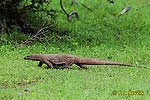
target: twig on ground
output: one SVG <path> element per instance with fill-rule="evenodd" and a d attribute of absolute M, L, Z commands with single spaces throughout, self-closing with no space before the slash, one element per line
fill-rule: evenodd
<path fill-rule="evenodd" d="M 52 27 L 54 25 L 51 25 L 44 27 L 37 31 L 36 34 L 24 41 L 20 44 L 16 46 L 17 48 L 21 46 L 29 43 L 35 39 L 37 39 L 39 35 L 42 35 L 44 33 L 41 31 L 45 31 L 44 30 Z"/>

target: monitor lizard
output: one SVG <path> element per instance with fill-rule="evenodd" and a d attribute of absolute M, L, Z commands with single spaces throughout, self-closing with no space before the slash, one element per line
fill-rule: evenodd
<path fill-rule="evenodd" d="M 109 61 L 105 60 L 100 60 L 92 58 L 86 58 L 78 57 L 73 55 L 67 54 L 34 54 L 24 57 L 25 60 L 28 60 L 39 61 L 39 62 L 38 66 L 40 67 L 44 64 L 48 65 L 47 66 L 47 68 L 61 68 L 59 67 L 64 66 L 64 68 L 70 68 L 71 65 L 75 64 L 79 66 L 80 68 L 84 69 L 88 68 L 84 65 L 111 65 L 126 66 L 134 67 L 134 65 L 130 64 L 126 64 L 118 62 Z"/>

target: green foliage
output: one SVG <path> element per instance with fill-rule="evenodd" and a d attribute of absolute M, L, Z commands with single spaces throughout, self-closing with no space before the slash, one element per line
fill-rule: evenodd
<path fill-rule="evenodd" d="M 35 41 L 29 45 L 24 45 L 20 48 L 16 48 L 11 44 L 17 43 L 28 38 L 28 35 L 21 35 L 14 30 L 14 33 L 10 35 L 9 33 L 5 34 L 0 34 L 0 39 L 1 43 L 0 48 L 0 90 L 0 99 L 7 100 L 11 99 L 18 100 L 44 100 L 48 99 L 61 100 L 61 99 L 68 100 L 72 100 L 76 99 L 83 100 L 127 100 L 148 100 L 150 93 L 150 85 L 149 87 L 150 79 L 149 75 L 150 57 L 150 38 L 149 34 L 150 30 L 150 20 L 148 16 L 150 12 L 147 5 L 150 3 L 148 0 L 138 1 L 128 0 L 128 4 L 131 6 L 131 10 L 123 15 L 119 17 L 117 15 L 123 8 L 126 1 L 121 1 L 115 0 L 114 4 L 110 4 L 107 0 L 96 0 L 91 2 L 91 0 L 83 0 L 78 2 L 84 3 L 88 6 L 93 9 L 93 13 L 84 8 L 79 5 L 75 5 L 67 7 L 69 4 L 66 2 L 65 6 L 67 10 L 72 9 L 76 9 L 80 17 L 79 21 L 74 18 L 68 23 L 64 14 L 60 14 L 56 20 L 58 27 L 53 29 L 53 32 L 47 32 L 42 35 Z M 124 67 L 114 66 L 102 66 L 94 65 L 88 66 L 88 70 L 82 70 L 78 69 L 75 65 L 70 69 L 59 70 L 55 69 L 45 69 L 46 65 L 41 68 L 37 67 L 37 62 L 28 61 L 24 61 L 23 57 L 29 54 L 33 54 L 34 53 L 66 53 L 75 55 L 83 57 L 89 57 L 105 59 L 109 59 L 115 61 L 123 62 L 146 67 L 146 69 Z M 144 93 L 144 95 L 113 95 L 112 93 L 114 90 L 119 91 L 133 91 L 142 90 Z M 59 3 L 57 1 L 53 1 L 51 5 L 57 10 L 61 10 L 59 6 L 55 6 Z M 29 18 L 34 15 L 28 15 Z M 35 21 L 35 25 L 39 23 Z M 42 16 L 42 14 L 37 16 Z"/>
<path fill-rule="evenodd" d="M 35 24 L 38 25 L 43 24 L 41 25 L 45 24 L 46 20 L 49 24 L 50 22 L 46 19 L 51 19 L 51 20 L 55 18 L 55 12 L 51 7 L 50 9 L 50 5 L 49 5 L 51 1 L 49 0 L 48 1 L 42 0 L 19 0 L 21 1 L 15 0 L 5 0 L 1 2 L 0 3 L 0 12 L 1 10 L 0 17 L 0 31 L 3 32 L 7 31 L 12 28 L 12 25 L 19 26 L 21 31 L 21 32 L 26 33 L 30 33 L 34 34 L 36 31 L 37 30 Z M 38 16 L 38 22 L 36 19 Z M 43 22 L 44 23 L 39 23 L 39 22 Z M 44 17 L 47 16 L 49 17 Z M 45 20 L 44 22 L 42 21 Z M 35 14 L 37 15 L 34 15 Z"/>

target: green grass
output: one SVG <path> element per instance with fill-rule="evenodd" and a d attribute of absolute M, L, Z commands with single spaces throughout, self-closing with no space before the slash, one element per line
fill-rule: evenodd
<path fill-rule="evenodd" d="M 1 68 L 0 75 L 1 94 L 0 97 L 3 98 L 8 99 L 12 98 L 16 100 L 23 100 L 27 99 L 32 100 L 32 98 L 43 100 L 48 98 L 53 99 L 66 99 L 70 100 L 75 99 L 104 99 L 102 100 L 108 99 L 113 100 L 112 99 L 139 99 L 139 100 L 148 98 L 149 92 L 149 84 L 150 80 L 148 76 L 150 74 L 149 69 L 131 68 L 124 67 L 106 66 L 88 66 L 88 70 L 81 70 L 76 67 L 78 66 L 73 66 L 73 68 L 69 70 L 65 69 L 64 70 L 50 69 L 49 70 L 45 69 L 45 66 L 41 68 L 37 68 L 37 62 L 28 61 L 24 61 L 23 58 L 26 55 L 34 53 L 68 53 L 82 56 L 99 58 L 106 59 L 110 57 L 114 60 L 124 62 L 133 63 L 144 66 L 149 68 L 149 56 L 150 52 L 145 52 L 145 49 L 136 50 L 123 49 L 119 47 L 113 48 L 109 48 L 108 46 L 94 47 L 89 48 L 87 47 L 81 48 L 77 48 L 77 50 L 71 51 L 72 50 L 67 50 L 63 52 L 55 47 L 47 47 L 37 44 L 39 45 L 30 46 L 17 49 L 5 46 L 1 48 L 2 56 L 0 59 L 1 63 L 0 70 Z M 113 90 L 120 91 L 129 91 L 129 90 L 133 91 L 140 90 L 144 91 L 144 95 L 130 96 L 126 96 L 122 95 L 120 96 L 112 95 Z"/>
<path fill-rule="evenodd" d="M 69 9 L 67 4 L 67 10 L 73 9 L 77 10 L 80 16 L 80 20 L 79 21 L 74 18 L 72 22 L 68 23 L 64 14 L 60 14 L 57 19 L 57 23 L 59 27 L 65 28 L 72 31 L 66 35 L 65 35 L 60 38 L 45 37 L 46 39 L 51 38 L 45 42 L 37 42 L 31 45 L 27 46 L 23 46 L 20 48 L 16 48 L 12 45 L 10 41 L 15 41 L 15 36 L 18 39 L 26 37 L 27 36 L 20 37 L 19 33 L 14 33 L 14 35 L 4 35 L 0 34 L 1 42 L 2 40 L 3 45 L 0 45 L 0 99 L 3 100 L 76 100 L 143 100 L 149 100 L 150 90 L 150 76 L 149 78 L 150 70 L 150 44 L 150 33 L 149 35 L 150 29 L 149 30 L 150 23 L 149 14 L 150 12 L 146 4 L 150 4 L 149 0 L 144 0 L 140 3 L 136 1 L 130 0 L 128 2 L 129 5 L 131 5 L 131 10 L 119 18 L 115 15 L 124 7 L 125 1 L 116 1 L 115 5 L 110 5 L 107 1 L 97 0 L 90 2 L 90 0 L 82 0 L 82 2 L 88 1 L 85 3 L 95 11 L 92 12 L 88 11 L 84 8 L 80 6 L 74 6 Z M 88 66 L 88 70 L 81 70 L 76 65 L 72 66 L 72 69 L 66 69 L 62 70 L 54 69 L 46 69 L 44 65 L 42 68 L 37 67 L 38 62 L 28 61 L 24 61 L 22 57 L 34 53 L 67 53 L 83 57 L 88 57 L 105 59 L 109 59 L 115 61 L 130 63 L 140 66 L 146 67 L 146 69 L 134 68 L 129 67 L 109 66 L 100 66 L 94 65 Z M 119 91 L 135 91 L 142 90 L 144 93 L 144 95 L 113 95 L 112 93 L 114 90 Z M 60 7 L 53 5 L 56 9 L 60 10 Z M 53 4 L 57 4 L 57 2 L 53 0 Z"/>

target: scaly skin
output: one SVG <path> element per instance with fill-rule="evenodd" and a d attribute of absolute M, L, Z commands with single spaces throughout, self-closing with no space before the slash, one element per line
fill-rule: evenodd
<path fill-rule="evenodd" d="M 60 66 L 64 66 L 66 68 L 70 68 L 71 65 L 75 64 L 79 66 L 79 67 L 83 69 L 88 68 L 84 65 L 113 65 L 124 66 L 128 66 L 132 67 L 134 66 L 130 64 L 126 64 L 117 62 L 102 60 L 101 60 L 90 58 L 83 58 L 67 54 L 32 54 L 32 55 L 24 57 L 25 60 L 28 60 L 39 61 L 39 65 L 37 66 L 41 67 L 43 64 L 43 63 L 47 65 L 47 68 L 59 68 Z"/>

